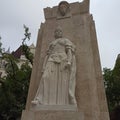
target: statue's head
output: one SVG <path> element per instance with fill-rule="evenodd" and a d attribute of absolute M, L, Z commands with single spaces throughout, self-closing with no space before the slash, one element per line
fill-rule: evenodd
<path fill-rule="evenodd" d="M 69 9 L 69 3 L 65 1 L 64 1 L 60 2 L 60 3 L 58 7 L 59 11 L 62 16 L 65 16 Z"/>
<path fill-rule="evenodd" d="M 55 38 L 55 39 L 60 38 L 62 38 L 63 35 L 62 30 L 62 29 L 59 25 L 55 30 L 54 34 Z"/>

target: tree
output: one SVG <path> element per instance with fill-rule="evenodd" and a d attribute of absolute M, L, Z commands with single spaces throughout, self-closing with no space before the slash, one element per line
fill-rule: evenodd
<path fill-rule="evenodd" d="M 26 63 L 22 64 L 20 68 L 18 67 L 17 63 L 19 62 L 13 55 L 6 53 L 2 53 L 2 59 L 4 59 L 6 61 L 5 70 L 7 74 L 5 77 L 1 78 L 0 79 L 0 84 L 1 82 L 0 89 L 0 96 L 1 94 L 0 101 L 0 119 L 4 120 L 8 120 L 12 119 L 13 120 L 17 120 L 15 119 L 21 116 L 21 113 L 25 106 L 28 90 L 31 73 L 32 69 L 29 65 L 29 61 L 30 61 L 31 65 L 32 63 L 33 56 L 28 47 L 25 43 L 25 40 L 30 39 L 31 32 L 30 34 L 29 31 L 28 27 L 24 26 L 25 32 L 25 38 L 24 38 L 22 43 L 23 51 L 24 52 L 27 59 Z"/>
<path fill-rule="evenodd" d="M 114 82 L 113 80 L 114 84 L 114 88 L 112 92 L 113 92 L 114 96 L 113 95 L 114 99 L 115 103 L 114 102 L 115 106 L 119 106 L 120 104 L 120 56 L 119 54 L 116 60 L 115 66 L 113 70 L 113 74 Z"/>
<path fill-rule="evenodd" d="M 2 37 L 0 35 L 0 55 L 2 52 L 2 42 L 1 41 Z"/>
<path fill-rule="evenodd" d="M 107 68 L 104 68 L 103 71 L 104 75 L 103 73 L 104 81 L 104 82 L 106 93 L 107 99 L 109 111 L 113 111 L 112 110 L 114 106 L 113 101 L 113 95 L 112 91 L 114 87 L 113 79 L 112 70 Z"/>
<path fill-rule="evenodd" d="M 104 72 L 103 76 L 105 81 L 105 86 L 107 98 L 109 110 L 110 112 L 114 110 L 116 107 L 120 105 L 120 56 L 118 55 L 115 65 L 113 69 L 113 70 L 106 68 L 103 69 L 103 74 Z"/>
<path fill-rule="evenodd" d="M 24 36 L 26 36 L 22 39 L 22 41 L 23 39 L 22 44 L 23 51 L 26 57 L 33 66 L 33 55 L 30 51 L 30 48 L 26 45 L 25 41 L 26 43 L 26 40 L 30 40 L 31 34 L 29 31 L 29 28 L 24 25 L 24 29 L 25 31 Z"/>

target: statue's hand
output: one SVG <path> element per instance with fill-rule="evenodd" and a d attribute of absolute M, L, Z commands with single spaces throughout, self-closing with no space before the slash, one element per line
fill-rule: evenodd
<path fill-rule="evenodd" d="M 66 66 L 65 64 L 65 69 L 70 69 L 71 67 L 71 63 L 69 62 L 67 62 Z"/>

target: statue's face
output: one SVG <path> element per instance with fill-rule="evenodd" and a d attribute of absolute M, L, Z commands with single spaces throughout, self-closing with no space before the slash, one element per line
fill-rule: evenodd
<path fill-rule="evenodd" d="M 66 16 L 65 15 L 67 12 L 68 8 L 65 4 L 61 4 L 59 8 L 60 12 L 62 16 Z"/>
<path fill-rule="evenodd" d="M 55 30 L 55 38 L 62 38 L 62 31 L 60 29 L 56 29 L 58 30 Z"/>

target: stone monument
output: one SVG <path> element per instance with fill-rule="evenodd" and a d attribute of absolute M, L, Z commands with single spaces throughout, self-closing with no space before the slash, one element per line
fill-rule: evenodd
<path fill-rule="evenodd" d="M 22 115 L 22 120 L 46 120 L 44 119 L 51 120 L 109 120 L 109 116 L 106 99 L 103 81 L 102 75 L 99 55 L 96 34 L 95 25 L 92 16 L 89 12 L 89 0 L 85 0 L 82 2 L 69 3 L 65 1 L 60 2 L 59 5 L 52 8 L 48 7 L 44 9 L 45 23 L 42 23 L 39 31 L 38 32 L 38 37 L 36 50 L 33 68 L 30 84 L 28 96 L 25 110 L 23 110 Z"/>

